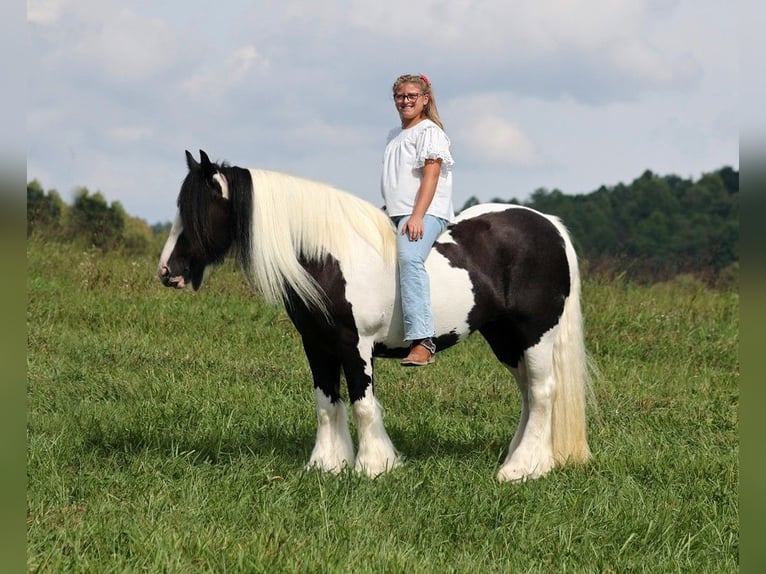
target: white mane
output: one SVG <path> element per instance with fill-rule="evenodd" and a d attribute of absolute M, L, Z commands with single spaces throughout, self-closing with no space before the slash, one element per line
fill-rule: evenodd
<path fill-rule="evenodd" d="M 396 265 L 395 226 L 382 210 L 359 198 L 328 185 L 277 172 L 252 169 L 253 195 L 251 280 L 268 301 L 279 302 L 287 295 L 289 285 L 309 307 L 315 307 L 327 314 L 326 298 L 314 279 L 304 270 L 299 261 L 301 255 L 307 259 L 320 260 L 326 255 L 331 255 L 347 268 L 353 251 L 362 242 L 367 243 L 388 263 Z"/>

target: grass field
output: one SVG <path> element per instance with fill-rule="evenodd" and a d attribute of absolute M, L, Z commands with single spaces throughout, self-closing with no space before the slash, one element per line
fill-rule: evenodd
<path fill-rule="evenodd" d="M 217 271 L 199 293 L 165 290 L 154 277 L 156 260 L 129 260 L 33 241 L 28 245 L 27 564 L 30 572 L 429 572 L 605 572 L 737 572 L 738 563 L 738 294 L 709 290 L 690 279 L 648 287 L 618 281 L 585 281 L 583 299 L 588 347 L 600 370 L 593 387 L 597 402 L 588 415 L 593 463 L 554 471 L 544 479 L 523 484 L 497 484 L 493 478 L 514 431 L 520 408 L 517 388 L 478 335 L 440 355 L 434 367 L 404 370 L 394 360 L 376 362 L 377 390 L 392 441 L 407 458 L 404 467 L 372 481 L 349 472 L 337 476 L 302 470 L 314 443 L 315 415 L 310 374 L 296 334 L 282 309 L 265 305 L 246 291 L 238 274 L 227 265 Z"/>

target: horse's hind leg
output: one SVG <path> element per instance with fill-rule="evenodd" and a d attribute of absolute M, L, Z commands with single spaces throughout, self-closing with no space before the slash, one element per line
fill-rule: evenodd
<path fill-rule="evenodd" d="M 555 330 L 544 335 L 540 342 L 524 352 L 524 356 L 519 365 L 519 386 L 522 391 L 523 408 L 518 430 L 509 447 L 508 454 L 497 475 L 499 481 L 514 481 L 538 478 L 551 470 L 555 466 L 552 445 L 552 412 L 555 387 L 552 354 Z M 526 386 L 526 397 L 524 391 L 523 386 Z"/>
<path fill-rule="evenodd" d="M 325 471 L 338 472 L 346 466 L 352 466 L 354 461 L 353 443 L 350 435 L 346 408 L 340 396 L 340 378 L 341 360 L 335 356 L 323 352 L 304 339 L 304 347 L 313 376 L 318 426 L 315 445 L 308 464 L 309 468 L 315 467 Z"/>
<path fill-rule="evenodd" d="M 499 360 L 510 369 L 514 376 L 521 395 L 522 407 L 516 431 L 510 443 L 507 455 L 497 475 L 498 481 L 521 480 L 543 476 L 553 465 L 551 438 L 551 395 L 553 387 L 552 349 L 554 338 L 552 331 L 546 334 L 538 344 L 522 353 L 512 336 L 513 330 L 512 324 L 500 321 L 483 326 L 480 330 Z"/>
<path fill-rule="evenodd" d="M 343 363 L 350 398 L 357 428 L 359 444 L 355 467 L 357 471 L 362 472 L 371 477 L 379 475 L 399 465 L 401 461 L 383 424 L 382 409 L 374 394 L 373 371 L 371 350 L 372 344 L 367 345 L 362 343 L 358 348 L 351 349 L 344 358 Z M 371 351 L 364 352 L 368 346 Z"/>

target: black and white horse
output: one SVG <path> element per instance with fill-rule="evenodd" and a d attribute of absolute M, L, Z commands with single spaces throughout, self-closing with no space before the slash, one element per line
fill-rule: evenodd
<path fill-rule="evenodd" d="M 367 202 L 329 186 L 280 173 L 213 163 L 202 150 L 199 163 L 187 150 L 188 173 L 179 192 L 177 215 L 159 261 L 158 275 L 165 286 L 199 288 L 208 269 L 233 253 L 246 278 L 267 300 L 282 302 L 300 335 L 313 377 L 318 429 L 308 466 L 336 472 L 348 465 L 373 477 L 397 466 L 401 460 L 386 431 L 373 385 L 373 357 L 404 357 L 409 346 L 404 342 L 395 251 L 395 229 L 384 211 Z M 488 204 L 465 209 L 439 238 L 427 260 L 435 322 L 437 352 L 456 344 L 476 330 L 484 336 L 499 361 L 513 373 L 522 397 L 520 420 L 496 479 L 516 481 L 540 477 L 559 464 L 586 462 L 590 456 L 586 435 L 586 397 L 588 382 L 580 300 L 580 282 L 577 258 L 565 227 L 554 217 L 514 205 Z M 355 454 L 340 386 L 341 369 L 345 375 L 359 443 Z"/>

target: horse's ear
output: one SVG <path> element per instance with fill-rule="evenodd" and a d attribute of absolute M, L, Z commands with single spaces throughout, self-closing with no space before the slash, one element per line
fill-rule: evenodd
<path fill-rule="evenodd" d="M 214 164 L 210 160 L 208 156 L 205 151 L 201 150 L 200 151 L 201 167 L 205 176 L 209 177 L 215 174 L 217 170 Z"/>
<path fill-rule="evenodd" d="M 186 154 L 186 159 L 187 165 L 190 171 L 192 171 L 200 167 L 200 165 L 195 159 L 189 151 L 188 150 L 184 153 Z"/>

